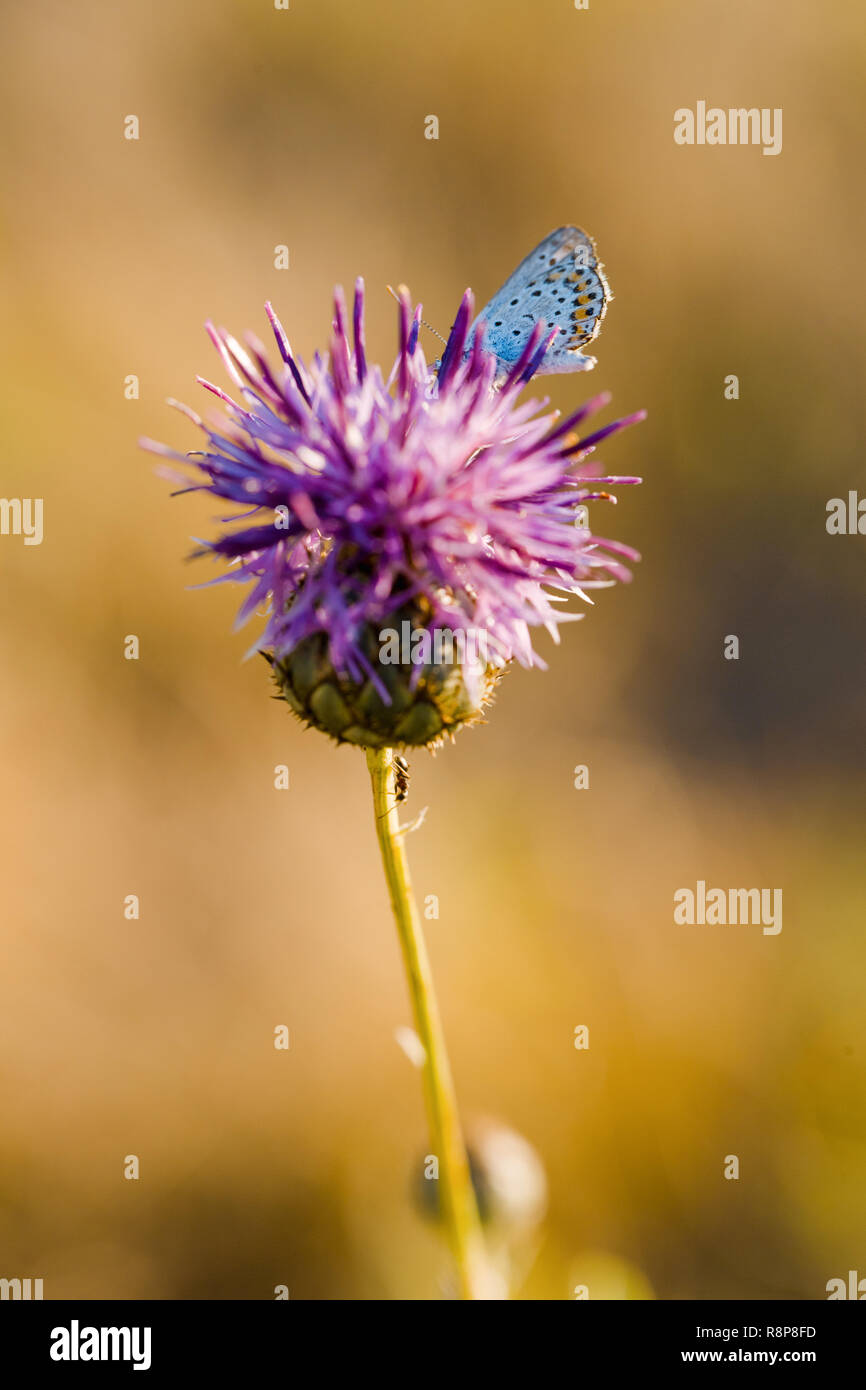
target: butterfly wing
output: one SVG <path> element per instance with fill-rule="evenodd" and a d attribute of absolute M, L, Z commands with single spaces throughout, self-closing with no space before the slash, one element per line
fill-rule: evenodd
<path fill-rule="evenodd" d="M 485 324 L 483 347 L 496 355 L 505 370 L 518 359 L 537 321 L 544 320 L 548 328 L 559 330 L 539 369 L 540 373 L 564 373 L 593 368 L 596 359 L 583 355 L 581 349 L 597 336 L 611 293 L 591 237 L 575 226 L 564 226 L 551 233 L 522 262 L 476 318 L 466 348 L 471 348 L 479 322 Z"/>

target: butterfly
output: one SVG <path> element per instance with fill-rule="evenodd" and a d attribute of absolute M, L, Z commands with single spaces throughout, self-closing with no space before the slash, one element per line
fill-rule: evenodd
<path fill-rule="evenodd" d="M 518 266 L 477 317 L 470 330 L 465 352 L 471 350 L 479 324 L 484 324 L 483 348 L 498 357 L 501 376 L 518 360 L 536 323 L 542 319 L 549 330 L 559 330 L 537 371 L 544 374 L 591 370 L 596 364 L 596 358 L 583 355 L 581 349 L 597 336 L 612 295 L 592 239 L 580 228 L 564 225 L 547 236 Z"/>

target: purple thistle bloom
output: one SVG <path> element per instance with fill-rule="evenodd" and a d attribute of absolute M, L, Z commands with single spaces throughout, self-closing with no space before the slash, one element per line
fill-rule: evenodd
<path fill-rule="evenodd" d="M 420 308 L 413 312 L 406 290 L 400 296 L 398 355 L 387 382 L 378 367 L 366 364 L 362 281 L 357 281 L 351 327 L 342 291 L 336 290 L 330 354 L 306 364 L 297 356 L 270 305 L 265 306 L 282 360 L 274 367 L 253 335 L 242 345 L 224 330 L 206 326 L 235 388 L 233 397 L 204 379 L 199 381 L 221 401 L 225 413 L 214 427 L 180 406 L 208 438 L 205 451 L 185 456 L 146 439 L 144 447 L 196 469 L 194 486 L 247 509 L 232 520 L 244 523 L 200 548 L 230 562 L 220 579 L 251 584 L 238 616 L 244 622 L 263 604 L 270 604 L 267 625 L 256 645 L 281 660 L 314 634 L 324 634 L 334 671 L 350 681 L 371 680 L 387 704 L 390 699 L 363 634 L 379 628 L 417 598 L 432 629 L 484 632 L 489 664 L 545 665 L 533 647 L 532 629 L 543 625 L 557 641 L 559 624 L 577 617 L 555 606 L 569 596 L 631 577 L 625 563 L 640 558 L 630 547 L 592 535 L 577 509 L 591 499 L 608 498 L 607 486 L 640 482 L 636 477 L 604 477 L 587 460 L 600 440 L 644 416 L 642 412 L 580 437 L 575 432 L 610 399 L 599 394 L 562 422 L 539 401 L 518 402 L 522 389 L 540 365 L 551 340 L 540 323 L 504 380 L 479 331 L 466 349 L 474 309 L 471 291 L 465 294 L 437 371 L 427 363 L 419 342 Z"/>

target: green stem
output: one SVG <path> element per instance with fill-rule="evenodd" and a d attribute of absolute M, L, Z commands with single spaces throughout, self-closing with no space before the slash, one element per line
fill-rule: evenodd
<path fill-rule="evenodd" d="M 495 1297 L 487 1265 L 481 1228 L 457 1108 L 456 1098 L 435 994 L 428 955 L 412 891 L 394 787 L 393 749 L 367 750 L 367 762 L 372 784 L 377 831 L 387 883 L 409 983 L 416 1030 L 423 1045 L 425 1096 L 434 1154 L 438 1158 L 440 1203 L 458 1273 L 461 1297 L 468 1300 Z"/>

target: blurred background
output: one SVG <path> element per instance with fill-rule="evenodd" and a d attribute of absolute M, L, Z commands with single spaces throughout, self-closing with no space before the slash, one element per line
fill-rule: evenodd
<path fill-rule="evenodd" d="M 595 374 L 539 384 L 561 408 L 608 388 L 620 414 L 646 406 L 650 418 L 600 451 L 609 470 L 646 478 L 591 521 L 644 553 L 633 584 L 608 591 L 558 648 L 539 638 L 549 671 L 509 673 L 490 721 L 435 756 L 414 757 L 410 810 L 430 809 L 410 848 L 417 893 L 440 897 L 429 940 L 466 1125 L 505 1123 L 530 1141 L 546 1171 L 549 1208 L 516 1262 L 516 1296 L 701 1298 L 824 1298 L 827 1279 L 865 1270 L 864 786 L 864 538 L 826 534 L 826 501 L 866 487 L 864 463 L 864 185 L 858 173 L 866 102 L 866 13 L 855 3 L 592 0 L 504 0 L 484 4 L 330 0 L 190 0 L 46 2 L 5 12 L 2 129 L 2 495 L 44 498 L 44 544 L 0 537 L 2 767 L 0 989 L 0 1276 L 43 1277 L 46 1298 L 270 1298 L 279 1283 L 296 1299 L 428 1299 L 448 1290 L 445 1246 L 412 1198 L 428 1146 L 418 1076 L 394 1037 L 411 1015 L 377 857 L 363 756 L 306 733 L 271 695 L 264 662 L 241 660 L 255 633 L 231 634 L 238 589 L 190 590 L 212 572 L 185 565 L 191 536 L 213 534 L 215 508 L 197 497 L 173 499 L 135 443 L 142 433 L 193 449 L 199 439 L 163 399 L 206 405 L 194 374 L 224 380 L 202 327 L 205 318 L 265 336 L 264 301 L 271 298 L 302 355 L 327 341 L 332 284 L 367 277 L 371 358 L 392 362 L 396 312 L 384 285 L 404 281 L 444 333 L 467 283 L 482 302 L 548 230 L 572 220 L 595 236 L 616 297 L 597 342 Z M 784 930 L 674 926 L 672 893 L 703 878 L 711 885 L 783 888 Z M 672 113 L 697 104 L 784 108 L 784 151 L 675 146 Z M 723 660 L 725 635 L 740 636 L 740 661 Z M 273 1049 L 276 1025 L 291 1028 L 290 1051 Z M 140 660 L 122 659 L 127 634 L 140 637 Z M 140 895 L 140 920 L 124 919 L 124 897 Z M 291 790 L 274 790 L 274 765 L 285 763 Z M 589 766 L 589 790 L 573 789 L 575 765 Z M 740 1157 L 739 1181 L 722 1176 L 727 1154 Z M 122 1176 L 128 1154 L 140 1158 L 139 1182 Z M 273 268 L 277 244 L 290 247 L 290 269 Z M 727 375 L 739 376 L 740 400 L 723 398 Z M 423 138 L 428 114 L 440 118 L 439 141 Z M 127 375 L 140 377 L 140 399 L 124 399 Z"/>

